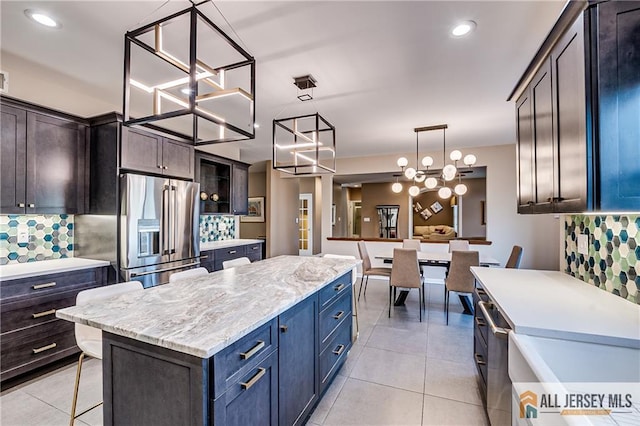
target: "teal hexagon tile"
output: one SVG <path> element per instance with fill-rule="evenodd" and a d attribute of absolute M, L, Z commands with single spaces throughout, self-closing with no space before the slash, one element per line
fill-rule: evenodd
<path fill-rule="evenodd" d="M 21 263 L 63 257 L 73 256 L 73 216 L 63 215 L 0 215 L 0 244 L 3 248 L 0 252 L 0 264 Z M 17 228 L 20 223 L 29 226 L 29 243 L 17 244 Z M 61 254 L 52 249 L 57 246 L 65 249 L 65 253 Z M 19 256 L 10 255 L 15 252 Z"/>

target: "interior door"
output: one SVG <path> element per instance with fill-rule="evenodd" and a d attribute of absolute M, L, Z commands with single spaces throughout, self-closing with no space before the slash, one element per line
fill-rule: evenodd
<path fill-rule="evenodd" d="M 313 217 L 312 194 L 308 193 L 299 194 L 299 212 L 298 216 L 299 238 L 299 255 L 304 256 L 309 256 L 313 254 L 313 234 L 312 230 L 313 226 Z"/>

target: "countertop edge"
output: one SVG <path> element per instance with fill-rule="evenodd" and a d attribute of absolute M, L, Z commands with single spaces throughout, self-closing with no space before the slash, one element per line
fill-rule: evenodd
<path fill-rule="evenodd" d="M 32 265 L 41 262 L 50 262 L 48 261 L 43 261 L 31 262 L 20 264 L 3 265 L 0 269 L 0 281 L 6 281 L 20 279 L 67 272 L 85 269 L 97 268 L 112 265 L 109 261 L 89 259 L 85 258 L 66 258 L 50 260 L 53 262 L 61 261 L 66 263 L 69 260 L 80 260 L 87 263 L 81 264 L 56 266 L 51 268 L 37 271 L 27 271 L 7 274 L 3 272 L 1 268 L 12 267 L 22 267 L 27 268 L 28 265 Z"/>

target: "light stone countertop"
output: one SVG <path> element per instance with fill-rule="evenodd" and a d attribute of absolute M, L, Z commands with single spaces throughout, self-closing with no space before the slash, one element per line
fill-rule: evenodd
<path fill-rule="evenodd" d="M 243 336 L 261 326 L 358 265 L 360 260 L 313 257 L 280 256 L 233 268 L 214 272 L 203 277 L 189 278 L 172 283 L 129 293 L 85 305 L 66 308 L 56 311 L 56 317 L 98 328 L 108 332 L 207 359 Z"/>
<path fill-rule="evenodd" d="M 67 258 L 47 260 L 24 263 L 16 264 L 12 264 L 0 266 L 0 278 L 4 280 L 33 277 L 43 275 L 66 272 L 76 270 L 86 269 L 107 266 L 111 264 L 107 261 L 90 259 L 73 257 L 74 258 Z"/>
<path fill-rule="evenodd" d="M 559 271 L 550 271 L 471 267 L 472 272 L 502 313 L 514 332 L 526 335 L 627 347 L 640 349 L 640 306 L 634 303 Z"/>
<path fill-rule="evenodd" d="M 253 244 L 258 243 L 264 243 L 264 240 L 254 239 L 232 239 L 228 240 L 214 241 L 212 242 L 200 243 L 200 250 L 203 251 L 213 250 L 223 248 L 236 246 Z"/>

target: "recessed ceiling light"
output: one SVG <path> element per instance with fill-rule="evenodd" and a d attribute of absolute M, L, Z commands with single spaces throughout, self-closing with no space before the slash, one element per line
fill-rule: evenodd
<path fill-rule="evenodd" d="M 451 34 L 455 37 L 461 37 L 468 34 L 469 33 L 475 29 L 476 25 L 477 24 L 473 21 L 463 21 L 454 26 L 451 32 Z"/>
<path fill-rule="evenodd" d="M 260 127 L 260 124 L 256 123 L 254 123 L 254 128 L 256 128 L 256 129 Z"/>
<path fill-rule="evenodd" d="M 40 24 L 47 27 L 52 28 L 60 28 L 63 26 L 44 12 L 36 10 L 30 9 L 23 11 L 27 17 Z"/>

